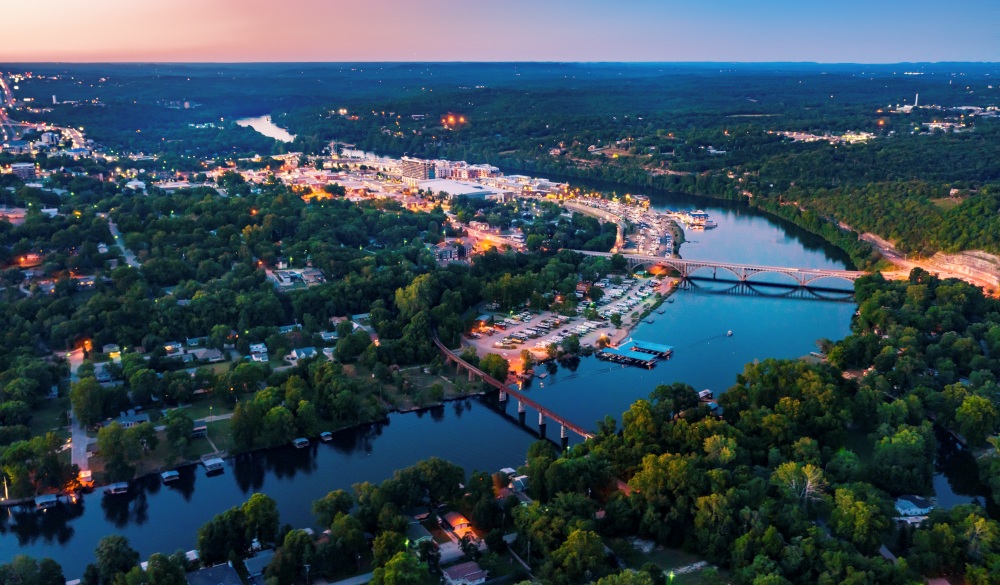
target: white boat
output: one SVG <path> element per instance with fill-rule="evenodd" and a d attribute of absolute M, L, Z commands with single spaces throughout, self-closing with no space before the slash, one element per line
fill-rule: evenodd
<path fill-rule="evenodd" d="M 224 460 L 220 458 L 213 458 L 209 459 L 203 460 L 203 464 L 205 467 L 207 472 L 210 473 L 222 471 L 224 468 Z"/>
<path fill-rule="evenodd" d="M 727 336 L 729 337 L 733 336 L 733 334 L 732 330 L 730 330 L 727 332 Z"/>
<path fill-rule="evenodd" d="M 110 495 L 118 495 L 127 493 L 130 485 L 126 482 L 118 482 L 109 485 L 104 489 L 105 494 Z"/>

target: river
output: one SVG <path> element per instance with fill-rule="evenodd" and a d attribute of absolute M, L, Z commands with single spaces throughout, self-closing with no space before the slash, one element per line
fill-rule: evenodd
<path fill-rule="evenodd" d="M 229 460 L 222 476 L 206 477 L 202 468 L 187 467 L 179 484 L 163 488 L 154 477 L 141 481 L 128 496 L 106 497 L 99 493 L 87 495 L 80 504 L 63 506 L 45 513 L 9 511 L 0 522 L 0 561 L 6 562 L 18 553 L 57 559 L 70 579 L 81 576 L 100 538 L 113 533 L 125 535 L 145 560 L 152 553 L 194 549 L 197 528 L 219 512 L 244 501 L 256 490 L 277 499 L 282 522 L 297 527 L 312 526 L 311 502 L 332 490 L 363 481 L 380 481 L 399 469 L 431 456 L 446 458 L 466 468 L 491 471 L 523 463 L 527 447 L 536 439 L 536 413 L 528 412 L 524 428 L 516 423 L 516 403 L 506 405 L 507 417 L 496 412 L 493 398 L 458 401 L 423 414 L 393 414 L 388 422 L 337 433 L 335 441 L 300 450 L 282 448 Z M 651 370 L 625 368 L 586 357 L 573 368 L 561 368 L 526 389 L 532 398 L 582 426 L 593 428 L 607 413 L 617 418 L 635 399 L 647 396 L 656 384 L 683 380 L 697 389 L 726 390 L 747 362 L 770 357 L 797 358 L 815 350 L 817 338 L 842 339 L 849 331 L 850 319 L 857 306 L 850 300 L 823 300 L 817 297 L 776 288 L 734 289 L 732 284 L 700 280 L 697 285 L 678 292 L 651 324 L 643 323 L 634 332 L 635 337 L 675 346 L 674 357 Z M 652 201 L 657 208 L 705 209 L 719 225 L 715 230 L 688 233 L 689 241 L 680 248 L 683 257 L 806 268 L 846 268 L 848 257 L 814 235 L 740 204 L 676 194 L 655 194 Z M 934 484 L 941 490 L 956 484 L 943 466 Z M 558 440 L 559 427 L 548 429 L 548 437 Z"/>
<path fill-rule="evenodd" d="M 285 129 L 280 127 L 273 123 L 269 114 L 264 116 L 245 118 L 236 120 L 237 124 L 244 127 L 249 127 L 264 135 L 277 140 L 288 143 L 294 141 L 295 135 L 291 134 Z"/>

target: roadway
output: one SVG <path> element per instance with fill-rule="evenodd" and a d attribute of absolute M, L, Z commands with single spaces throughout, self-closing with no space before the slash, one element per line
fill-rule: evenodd
<path fill-rule="evenodd" d="M 137 259 L 134 253 L 131 252 L 126 246 L 123 240 L 122 236 L 115 223 L 107 214 L 99 214 L 99 216 L 107 217 L 109 230 L 113 236 L 115 245 L 122 251 L 128 265 L 133 268 L 137 269 L 141 267 L 141 263 Z"/>
<path fill-rule="evenodd" d="M 84 427 L 74 415 L 71 407 L 70 411 L 71 427 L 71 463 L 77 465 L 81 471 L 89 470 L 88 448 L 91 442 Z M 84 359 L 84 350 L 80 348 L 66 354 L 70 364 L 70 378 L 71 384 L 77 382 L 79 379 L 77 372 Z"/>
<path fill-rule="evenodd" d="M 11 90 L 9 84 L 2 74 L 0 74 L 0 134 L 2 134 L 4 140 L 13 140 L 17 138 L 17 134 L 13 124 L 10 120 L 7 114 L 7 108 L 12 108 L 14 104 L 14 98 Z"/>

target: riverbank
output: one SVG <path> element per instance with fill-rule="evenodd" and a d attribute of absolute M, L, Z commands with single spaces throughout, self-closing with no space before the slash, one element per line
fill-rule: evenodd
<path fill-rule="evenodd" d="M 659 296 L 655 299 L 653 303 L 641 312 L 640 315 L 627 325 L 619 329 L 610 340 L 610 345 L 615 346 L 620 345 L 631 336 L 633 330 L 645 320 L 650 314 L 661 306 L 678 290 L 679 279 L 673 277 L 669 277 L 662 282 L 660 286 Z"/>

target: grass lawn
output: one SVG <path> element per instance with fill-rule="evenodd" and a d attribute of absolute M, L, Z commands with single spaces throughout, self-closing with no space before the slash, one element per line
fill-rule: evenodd
<path fill-rule="evenodd" d="M 611 549 L 622 551 L 621 555 L 629 567 L 637 569 L 646 563 L 652 563 L 659 567 L 669 576 L 670 571 L 705 560 L 698 556 L 679 549 L 663 547 L 658 547 L 647 553 L 643 553 L 629 546 L 612 546 Z M 703 580 L 701 570 L 693 572 L 675 576 L 673 580 L 668 582 L 680 585 L 699 585 Z M 726 574 L 720 571 L 720 575 L 726 580 Z"/>
<path fill-rule="evenodd" d="M 224 397 L 210 395 L 194 402 L 189 406 L 185 407 L 186 412 L 191 418 L 195 420 L 204 418 L 210 415 L 223 415 L 234 411 Z"/>
<path fill-rule="evenodd" d="M 69 431 L 66 425 L 65 415 L 69 407 L 69 400 L 67 396 L 53 399 L 47 399 L 44 403 L 42 408 L 31 412 L 32 416 L 29 426 L 32 436 L 39 436 L 51 431 L 63 438 L 69 438 Z"/>
<path fill-rule="evenodd" d="M 231 452 L 233 448 L 233 442 L 230 430 L 230 420 L 214 421 L 208 424 L 208 438 L 197 438 L 191 441 L 192 452 L 198 457 L 209 454 L 214 453 L 215 449 L 211 448 L 213 443 L 219 451 Z"/>

